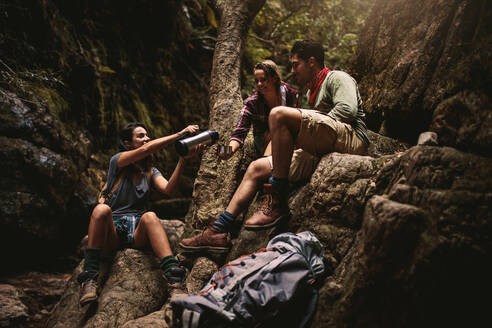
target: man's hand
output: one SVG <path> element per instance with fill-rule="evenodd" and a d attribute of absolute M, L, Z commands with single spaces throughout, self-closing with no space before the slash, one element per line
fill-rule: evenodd
<path fill-rule="evenodd" d="M 199 131 L 199 126 L 197 125 L 190 125 L 188 126 L 178 133 L 181 136 L 187 132 L 193 135 Z"/>

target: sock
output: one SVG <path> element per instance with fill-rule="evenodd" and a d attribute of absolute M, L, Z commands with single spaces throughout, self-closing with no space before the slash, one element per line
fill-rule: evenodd
<path fill-rule="evenodd" d="M 174 256 L 167 256 L 163 258 L 162 258 L 160 262 L 160 268 L 163 270 L 166 277 L 170 283 L 180 283 L 184 281 L 185 276 L 186 272 L 183 268 L 179 266 L 179 262 L 177 260 Z"/>
<path fill-rule="evenodd" d="M 85 258 L 83 270 L 81 274 L 80 273 L 77 279 L 81 283 L 95 278 L 99 271 L 99 265 L 102 249 L 100 248 L 86 248 L 85 254 Z"/>
<path fill-rule="evenodd" d="M 177 267 L 179 266 L 179 262 L 177 260 L 174 256 L 170 255 L 170 256 L 163 257 L 160 262 L 160 267 L 164 272 L 164 273 L 168 279 L 171 272 L 170 268 Z"/>
<path fill-rule="evenodd" d="M 272 176 L 268 179 L 268 183 L 271 184 L 274 189 L 281 193 L 285 193 L 288 190 L 289 184 L 288 178 L 276 178 Z"/>
<path fill-rule="evenodd" d="M 213 227 L 216 231 L 221 232 L 228 232 L 230 229 L 234 221 L 235 217 L 230 213 L 226 211 L 225 211 L 221 213 L 213 224 Z"/>

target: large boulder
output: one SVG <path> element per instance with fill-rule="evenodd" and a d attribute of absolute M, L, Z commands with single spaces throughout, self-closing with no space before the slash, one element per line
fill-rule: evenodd
<path fill-rule="evenodd" d="M 80 286 L 76 279 L 78 275 L 82 270 L 83 262 L 73 271 L 72 276 L 68 282 L 64 293 L 49 318 L 47 327 L 120 327 L 128 322 L 141 318 L 160 310 L 169 295 L 167 282 L 156 258 L 151 251 L 144 251 L 132 249 L 125 249 L 116 252 L 113 256 L 103 256 L 100 267 L 100 273 L 98 278 L 99 288 L 99 297 L 97 302 L 83 307 L 79 306 Z M 184 223 L 177 220 L 160 220 L 170 241 L 172 249 L 176 247 L 184 230 Z M 156 327 L 160 319 L 155 314 L 142 321 L 148 323 L 155 320 Z M 128 327 L 139 327 L 141 320 L 136 323 L 128 323 Z M 87 238 L 83 238 L 81 245 L 82 249 L 86 247 Z"/>
<path fill-rule="evenodd" d="M 47 323 L 47 327 L 118 327 L 129 321 L 158 310 L 162 305 L 167 295 L 167 283 L 157 260 L 153 254 L 131 249 L 127 249 L 117 252 L 115 257 L 106 259 L 102 266 L 99 282 L 100 286 L 100 295 L 97 302 L 83 307 L 79 305 L 80 286 L 76 279 L 82 268 L 82 263 L 74 270 L 72 278 L 68 281 L 66 291 L 55 308 Z"/>
<path fill-rule="evenodd" d="M 4 173 L 0 182 L 2 189 L 0 200 L 0 222 L 3 228 L 0 234 L 0 247 L 5 248 L 16 244 L 39 245 L 35 248 L 15 247 L 6 253 L 5 264 L 7 270 L 17 270 L 21 267 L 31 267 L 39 260 L 46 260 L 50 255 L 68 247 L 59 247 L 60 243 L 67 245 L 80 237 L 80 211 L 88 212 L 89 201 L 84 202 L 76 201 L 75 193 L 87 197 L 86 188 L 91 179 L 82 179 L 80 173 L 88 161 L 90 145 L 82 130 L 78 132 L 73 131 L 62 125 L 41 103 L 29 107 L 13 93 L 0 90 L 0 114 L 2 118 L 0 125 L 0 170 Z M 32 260 L 21 262 L 17 259 L 27 257 Z M 88 226 L 85 219 L 84 225 Z"/>
<path fill-rule="evenodd" d="M 367 200 L 375 193 L 375 182 L 377 174 L 386 162 L 390 161 L 392 155 L 376 159 L 368 156 L 362 156 L 334 153 L 324 156 L 308 183 L 296 192 L 295 196 L 290 199 L 289 205 L 292 214 L 292 218 L 289 224 L 289 231 L 297 232 L 307 230 L 312 231 L 325 246 L 326 256 L 332 261 L 331 265 L 340 262 L 352 244 L 356 233 L 361 228 L 362 216 Z"/>
<path fill-rule="evenodd" d="M 486 305 L 481 300 L 487 297 L 492 290 L 492 284 L 489 278 L 492 272 L 488 263 L 492 250 L 491 234 L 492 230 L 491 212 L 492 196 L 492 161 L 487 158 L 461 152 L 451 148 L 443 147 L 416 146 L 390 161 L 381 169 L 376 178 L 375 195 L 367 202 L 362 218 L 362 226 L 349 250 L 335 270 L 334 274 L 327 278 L 321 290 L 319 307 L 314 323 L 318 327 L 367 327 L 464 326 L 475 326 L 486 319 Z"/>
<path fill-rule="evenodd" d="M 309 182 L 291 193 L 289 204 L 292 217 L 281 229 L 295 232 L 309 230 L 316 234 L 325 247 L 326 280 L 321 284 L 319 303 L 313 326 L 320 327 L 410 327 L 443 324 L 449 326 L 476 324 L 485 319 L 486 305 L 481 300 L 491 292 L 492 286 L 488 278 L 492 272 L 487 263 L 492 251 L 491 235 L 492 229 L 491 213 L 492 195 L 492 161 L 488 158 L 462 152 L 449 147 L 416 146 L 407 150 L 377 157 L 333 153 L 323 157 Z M 263 247 L 278 230 L 250 231 L 242 229 L 233 244 L 228 260 Z M 194 276 L 198 263 L 192 263 Z"/>
<path fill-rule="evenodd" d="M 351 244 L 356 232 L 360 228 L 362 214 L 366 201 L 375 193 L 375 181 L 378 171 L 397 154 L 407 150 L 409 145 L 370 131 L 369 135 L 372 143 L 369 152 L 371 156 L 362 156 L 334 153 L 328 154 L 321 159 L 315 171 L 309 180 L 302 185 L 294 185 L 289 198 L 290 220 L 270 229 L 259 231 L 249 231 L 243 228 L 239 232 L 238 237 L 233 239 L 233 247 L 227 257 L 228 261 L 242 255 L 253 252 L 265 246 L 274 235 L 287 231 L 298 232 L 311 229 L 325 245 L 327 258 L 332 266 L 339 262 Z M 244 214 L 244 218 L 250 217 L 258 207 L 261 199 L 259 194 Z"/>
<path fill-rule="evenodd" d="M 254 251 L 265 246 L 272 237 L 280 232 L 287 231 L 299 232 L 309 230 L 316 234 L 326 249 L 326 257 L 335 262 L 339 262 L 352 243 L 356 232 L 360 228 L 362 214 L 366 201 L 375 193 L 375 179 L 378 171 L 391 156 L 376 158 L 364 156 L 333 153 L 323 157 L 307 184 L 293 190 L 289 199 L 289 206 L 291 217 L 289 221 L 267 230 L 257 231 L 240 230 L 238 238 L 233 241 L 233 247 L 228 257 L 229 260 Z M 257 209 L 259 201 L 254 201 L 244 217 L 248 217 Z"/>
<path fill-rule="evenodd" d="M 488 1 L 458 0 L 446 1 L 432 1 L 376 0 L 359 40 L 355 68 L 370 128 L 383 134 L 415 144 L 419 133 L 429 130 L 437 132 L 443 144 L 490 156 L 492 144 L 492 124 L 490 92 L 490 82 L 492 74 L 491 26 L 492 16 L 492 3 Z"/>

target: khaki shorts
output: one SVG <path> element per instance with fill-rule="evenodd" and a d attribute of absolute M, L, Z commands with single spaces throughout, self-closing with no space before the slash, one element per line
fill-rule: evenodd
<path fill-rule="evenodd" d="M 329 153 L 334 152 L 354 154 L 361 155 L 366 153 L 367 149 L 367 145 L 359 139 L 351 125 L 337 121 L 331 118 L 325 113 L 313 110 L 299 109 L 302 116 L 300 129 L 297 137 L 296 144 L 297 149 L 294 151 L 289 171 L 289 181 L 295 182 L 308 179 L 314 172 L 321 157 Z M 273 171 L 273 163 L 272 158 L 270 155 L 268 158 Z"/>
<path fill-rule="evenodd" d="M 292 182 L 297 182 L 309 179 L 315 170 L 320 160 L 320 158 L 312 155 L 305 151 L 301 149 L 297 149 L 293 152 L 293 156 L 289 170 L 288 180 Z M 269 161 L 272 172 L 273 170 L 273 161 L 272 156 L 268 156 L 267 158 Z"/>

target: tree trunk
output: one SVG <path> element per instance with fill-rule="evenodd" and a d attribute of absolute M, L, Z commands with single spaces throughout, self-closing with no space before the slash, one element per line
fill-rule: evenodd
<path fill-rule="evenodd" d="M 242 105 L 240 78 L 241 58 L 248 29 L 252 20 L 264 4 L 265 0 L 233 0 L 221 3 L 220 12 L 220 23 L 213 61 L 210 90 L 210 111 L 209 128 L 217 130 L 220 136 L 219 143 L 228 144 L 229 138 L 241 109 Z M 203 156 L 199 172 L 195 182 L 193 200 L 186 218 L 193 228 L 202 228 L 220 212 L 225 209 L 243 175 L 252 153 L 252 142 L 248 139 L 243 150 L 228 161 L 220 161 L 216 155 L 216 146 L 210 148 Z"/>

